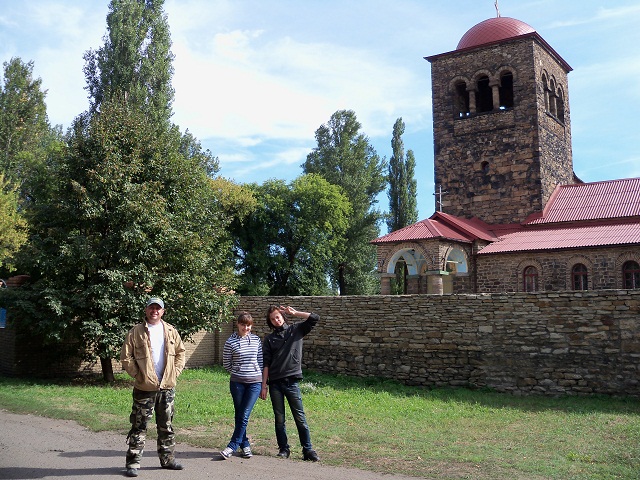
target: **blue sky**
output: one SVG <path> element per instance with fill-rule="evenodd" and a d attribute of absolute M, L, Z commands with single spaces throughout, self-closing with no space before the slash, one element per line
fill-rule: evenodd
<path fill-rule="evenodd" d="M 225 0 L 167 0 L 165 4 L 172 35 L 175 71 L 173 84 L 176 91 L 173 120 L 184 130 L 189 129 L 220 161 L 222 175 L 238 182 L 261 182 L 272 177 L 291 180 L 302 173 L 300 166 L 315 145 L 314 131 L 339 109 L 353 109 L 379 156 L 390 157 L 392 126 L 399 116 L 407 124 L 403 143 L 416 154 L 419 216 L 425 219 L 434 212 L 433 155 L 430 66 L 423 57 L 452 51 L 468 28 L 497 14 L 493 0 Z M 501 0 L 498 5 L 502 16 L 516 18 L 532 26 L 574 69 L 569 76 L 569 101 L 572 125 L 574 170 L 584 182 L 640 176 L 639 129 L 640 85 L 640 5 L 637 0 Z M 102 46 L 109 0 L 0 0 L 0 59 L 4 62 L 15 56 L 34 63 L 34 74 L 43 80 L 50 122 L 68 127 L 75 116 L 88 108 L 83 71 L 83 52 Z M 378 206 L 385 211 L 388 201 L 383 193 Z"/>

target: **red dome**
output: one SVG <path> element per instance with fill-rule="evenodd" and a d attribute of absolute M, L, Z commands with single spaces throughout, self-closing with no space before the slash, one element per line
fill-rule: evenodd
<path fill-rule="evenodd" d="M 507 17 L 494 17 L 486 20 L 474 26 L 465 33 L 457 45 L 457 50 L 473 47 L 520 36 L 526 34 L 536 32 L 533 28 L 527 24 L 519 20 Z"/>

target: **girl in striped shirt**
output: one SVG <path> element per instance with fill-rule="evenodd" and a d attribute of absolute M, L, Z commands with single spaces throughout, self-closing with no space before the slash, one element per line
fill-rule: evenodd
<path fill-rule="evenodd" d="M 237 318 L 237 333 L 233 333 L 225 343 L 223 350 L 223 366 L 230 374 L 230 391 L 234 403 L 235 417 L 235 427 L 230 441 L 225 449 L 220 452 L 224 459 L 229 459 L 237 449 L 241 447 L 241 456 L 249 459 L 252 455 L 249 441 L 246 434 L 246 430 L 250 415 L 260 393 L 261 389 L 263 362 L 262 344 L 260 338 L 256 335 L 251 333 L 254 318 L 247 312 L 241 312 Z"/>

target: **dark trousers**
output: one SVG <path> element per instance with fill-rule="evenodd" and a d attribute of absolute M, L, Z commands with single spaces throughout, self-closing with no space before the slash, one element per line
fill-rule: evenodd
<path fill-rule="evenodd" d="M 132 426 L 127 438 L 129 447 L 126 456 L 126 468 L 140 468 L 140 461 L 142 457 L 145 444 L 148 422 L 155 414 L 157 433 L 157 452 L 162 466 L 174 462 L 175 435 L 172 425 L 174 411 L 175 389 L 170 389 L 150 392 L 134 389 L 132 410 L 130 420 Z"/>
<path fill-rule="evenodd" d="M 285 423 L 285 397 L 286 399 L 297 427 L 300 443 L 304 450 L 311 450 L 312 447 L 309 428 L 306 419 L 303 407 L 301 394 L 297 380 L 285 378 L 280 380 L 273 381 L 269 383 L 269 389 L 275 420 L 275 432 L 279 449 L 290 449 L 288 441 Z"/>

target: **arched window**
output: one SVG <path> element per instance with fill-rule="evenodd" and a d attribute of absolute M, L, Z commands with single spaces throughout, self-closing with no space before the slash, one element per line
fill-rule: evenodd
<path fill-rule="evenodd" d="M 542 76 L 543 91 L 544 93 L 545 111 L 549 113 L 549 90 L 547 76 L 548 75 L 544 74 Z"/>
<path fill-rule="evenodd" d="M 548 109 L 549 112 L 552 116 L 557 117 L 557 108 L 555 90 L 555 80 L 552 78 L 550 81 L 548 96 L 549 96 Z"/>
<path fill-rule="evenodd" d="M 455 112 L 457 117 L 468 117 L 470 114 L 470 110 L 469 93 L 465 82 L 461 81 L 455 84 L 454 99 L 454 104 Z"/>
<path fill-rule="evenodd" d="M 584 264 L 578 263 L 572 267 L 572 286 L 573 290 L 588 290 L 588 272 L 587 268 Z"/>
<path fill-rule="evenodd" d="M 478 79 L 477 84 L 477 93 L 476 104 L 478 113 L 489 112 L 493 110 L 493 96 L 492 89 L 489 85 L 489 79 L 487 76 L 483 76 Z"/>
<path fill-rule="evenodd" d="M 557 117 L 560 121 L 564 123 L 565 119 L 564 100 L 562 92 L 559 88 L 557 94 L 556 99 L 556 103 Z"/>
<path fill-rule="evenodd" d="M 453 248 L 447 256 L 446 263 L 446 270 L 453 274 L 464 274 L 468 273 L 468 267 L 467 260 L 463 251 L 457 248 Z"/>
<path fill-rule="evenodd" d="M 637 262 L 633 261 L 628 261 L 623 264 L 622 271 L 623 269 L 623 288 L 628 289 L 636 289 L 640 288 L 640 267 Z"/>
<path fill-rule="evenodd" d="M 538 272 L 536 267 L 532 266 L 529 266 L 524 269 L 523 276 L 523 290 L 526 292 L 534 292 L 538 291 Z"/>
<path fill-rule="evenodd" d="M 500 77 L 499 95 L 500 103 L 500 109 L 503 110 L 510 108 L 513 108 L 514 104 L 513 81 L 513 74 L 510 72 L 504 72 Z"/>

